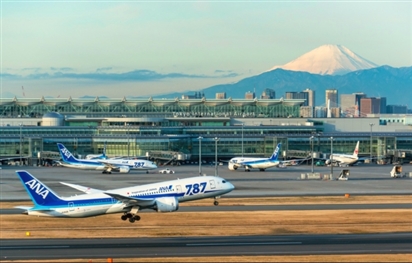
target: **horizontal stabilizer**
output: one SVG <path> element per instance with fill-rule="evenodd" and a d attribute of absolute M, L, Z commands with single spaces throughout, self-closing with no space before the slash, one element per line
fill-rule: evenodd
<path fill-rule="evenodd" d="M 55 210 L 50 208 L 44 207 L 32 207 L 20 206 L 16 206 L 13 208 L 24 209 L 22 210 L 38 211 L 52 211 Z"/>
<path fill-rule="evenodd" d="M 30 210 L 34 207 L 24 206 L 15 206 L 14 208 L 26 210 Z"/>
<path fill-rule="evenodd" d="M 96 189 L 79 185 L 73 184 L 63 182 L 59 182 L 62 184 L 78 190 L 85 193 L 90 194 L 103 192 L 103 190 Z"/>

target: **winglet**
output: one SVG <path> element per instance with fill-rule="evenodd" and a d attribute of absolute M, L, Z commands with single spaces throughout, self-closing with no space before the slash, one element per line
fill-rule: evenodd
<path fill-rule="evenodd" d="M 44 184 L 28 172 L 24 170 L 18 170 L 16 172 L 34 204 L 42 206 L 45 206 L 52 203 L 55 203 L 61 200 L 60 197 Z"/>
<path fill-rule="evenodd" d="M 269 159 L 270 161 L 274 161 L 278 160 L 278 157 L 281 146 L 281 143 L 279 143 L 275 149 L 272 155 Z"/>

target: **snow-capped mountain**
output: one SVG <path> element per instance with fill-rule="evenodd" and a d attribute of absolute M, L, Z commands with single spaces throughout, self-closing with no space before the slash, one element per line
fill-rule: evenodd
<path fill-rule="evenodd" d="M 353 71 L 374 68 L 380 66 L 358 55 L 342 45 L 323 45 L 315 49 L 282 66 L 275 66 L 268 71 L 280 68 L 287 70 L 309 72 L 309 73 L 325 75 L 342 75 Z"/>

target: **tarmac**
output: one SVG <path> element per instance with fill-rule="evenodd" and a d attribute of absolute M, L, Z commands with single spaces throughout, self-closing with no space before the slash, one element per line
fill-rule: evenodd
<path fill-rule="evenodd" d="M 319 173 L 311 179 L 305 179 L 307 173 L 311 173 L 311 165 L 289 166 L 285 168 L 271 168 L 263 172 L 256 170 L 245 172 L 242 168 L 235 171 L 228 170 L 227 165 L 217 165 L 217 171 L 214 165 L 207 164 L 201 166 L 201 174 L 217 175 L 226 179 L 236 186 L 234 191 L 222 197 L 253 197 L 276 196 L 320 196 L 349 194 L 354 195 L 412 195 L 412 164 L 403 165 L 404 178 L 391 178 L 390 173 L 392 166 L 388 165 L 363 164 L 349 167 L 333 167 L 333 179 L 330 178 L 331 167 L 314 167 L 314 173 Z M 61 167 L 8 166 L 2 166 L 0 173 L 0 201 L 29 200 L 29 197 L 15 172 L 17 170 L 27 170 L 59 195 L 64 196 L 72 196 L 84 193 L 59 183 L 64 182 L 105 190 L 126 187 L 195 176 L 199 176 L 199 165 L 195 164 L 179 166 L 162 166 L 156 170 L 152 170 L 147 175 L 145 171 L 132 170 L 127 174 L 121 173 L 103 174 L 99 171 L 91 170 L 84 170 Z M 344 169 L 349 169 L 348 180 L 335 180 Z M 159 174 L 160 169 L 169 168 L 176 172 L 173 174 Z"/>

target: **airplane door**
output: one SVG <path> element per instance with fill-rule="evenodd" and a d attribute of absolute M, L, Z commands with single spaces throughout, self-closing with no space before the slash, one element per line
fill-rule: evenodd
<path fill-rule="evenodd" d="M 69 210 L 69 212 L 73 212 L 75 210 L 74 207 L 74 203 L 73 202 L 69 202 L 68 204 Z"/>
<path fill-rule="evenodd" d="M 216 188 L 215 181 L 214 180 L 210 180 L 209 183 L 210 183 L 210 187 L 211 189 L 215 189 Z"/>
<path fill-rule="evenodd" d="M 177 193 L 181 193 L 182 191 L 181 185 L 176 185 L 176 191 Z"/>

